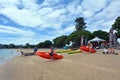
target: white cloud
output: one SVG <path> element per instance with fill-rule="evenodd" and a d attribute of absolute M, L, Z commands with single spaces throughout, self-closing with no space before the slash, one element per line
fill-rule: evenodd
<path fill-rule="evenodd" d="M 26 37 L 32 37 L 36 34 L 35 33 L 29 30 L 26 30 L 15 28 L 11 26 L 6 26 L 0 25 L 0 33 L 6 33 L 18 35 Z"/>
<path fill-rule="evenodd" d="M 62 35 L 70 33 L 74 31 L 75 31 L 75 26 L 68 26 L 70 27 L 65 27 L 67 28 L 61 30 L 59 31 L 63 34 Z"/>
<path fill-rule="evenodd" d="M 3 34 L 3 36 L 4 36 L 4 33 L 7 34 L 12 35 L 10 36 L 6 38 L 6 37 L 2 37 L 1 35 L 0 38 L 0 43 L 4 44 L 8 43 L 9 45 L 10 43 L 17 44 L 24 44 L 28 43 L 33 44 L 39 44 L 37 43 L 42 42 L 46 40 L 51 40 L 57 36 L 55 35 L 50 35 L 52 36 L 41 34 L 37 34 L 37 33 L 30 30 L 23 29 L 19 29 L 12 26 L 6 26 L 0 25 L 0 34 Z M 15 35 L 18 37 L 10 37 L 13 36 L 14 36 Z"/>
<path fill-rule="evenodd" d="M 67 27 L 63 29 L 61 29 L 57 30 L 53 33 L 57 35 L 54 36 L 59 36 L 67 34 L 65 35 L 67 35 L 74 31 L 75 31 L 75 26 L 71 25 Z"/>
<path fill-rule="evenodd" d="M 35 5 L 35 1 L 31 0 L 30 1 L 26 0 L 22 1 L 22 4 L 21 5 L 25 6 L 24 7 L 23 9 L 19 9 L 16 5 L 20 4 L 20 1 L 16 1 L 14 0 L 13 3 L 12 5 L 12 3 L 2 2 L 0 3 L 3 3 L 4 6 L 5 7 L 0 10 L 0 13 L 6 16 L 12 20 L 16 23 L 23 26 L 31 27 L 35 28 L 38 27 L 42 29 L 50 27 L 55 29 L 59 28 L 58 29 L 62 27 L 63 23 L 71 21 L 75 18 L 76 18 L 77 15 L 75 16 L 72 15 L 77 14 L 78 14 L 83 11 L 82 10 L 81 6 L 76 6 L 76 3 L 80 0 L 76 1 L 73 1 L 73 5 L 72 2 L 66 7 L 63 6 L 65 5 L 61 5 L 61 4 L 57 6 L 48 6 L 52 4 L 53 5 L 57 4 L 61 1 L 60 0 L 56 0 L 53 2 L 50 0 L 45 0 L 39 7 L 36 3 Z M 36 7 L 33 7 L 34 6 Z"/>
<path fill-rule="evenodd" d="M 87 17 L 91 17 L 95 14 L 92 12 L 87 10 L 83 12 L 84 15 L 87 19 Z"/>
<path fill-rule="evenodd" d="M 108 31 L 106 32 L 108 32 L 115 20 L 118 16 L 120 16 L 119 12 L 120 12 L 119 6 L 120 2 L 119 0 L 114 1 L 114 0 L 110 2 L 111 1 L 105 0 L 107 1 L 103 0 L 102 0 L 104 4 L 105 5 L 103 5 L 100 7 L 99 5 L 101 5 L 101 2 L 97 1 L 100 3 L 98 4 L 98 8 L 99 6 L 100 8 L 97 9 L 97 8 L 93 11 L 94 12 L 93 14 L 95 14 L 91 17 L 86 18 L 87 23 L 88 27 L 87 29 L 93 32 L 93 31 L 101 29 L 100 30 Z M 98 12 L 97 13 L 95 12 L 94 11 L 95 11 L 100 11 Z M 101 11 L 98 10 L 103 9 Z M 90 9 L 91 11 L 93 10 L 91 9 Z M 87 15 L 89 15 L 88 13 Z"/>
<path fill-rule="evenodd" d="M 73 16 L 74 14 L 74 16 L 77 15 L 82 14 L 83 9 L 82 8 L 80 4 L 80 1 L 78 0 L 74 0 L 72 1 L 68 4 L 66 8 L 68 12 L 69 15 Z"/>
<path fill-rule="evenodd" d="M 61 1 L 59 0 L 53 0 L 55 1 L 48 0 L 44 0 L 44 3 L 43 1 L 42 6 L 53 6 L 59 3 Z"/>
<path fill-rule="evenodd" d="M 40 20 L 40 18 L 36 16 L 36 14 L 30 11 L 25 9 L 21 10 L 18 9 L 14 7 L 9 7 L 11 8 L 6 8 L 2 10 L 1 9 L 1 13 L 5 15 L 10 18 L 10 19 L 14 21 L 20 25 L 25 26 L 36 27 L 36 25 L 39 25 L 43 22 L 41 18 Z"/>
<path fill-rule="evenodd" d="M 12 20 L 18 24 L 23 26 L 32 27 L 34 28 L 39 27 L 43 29 L 49 27 L 55 28 L 56 30 L 56 27 L 61 27 L 62 23 L 62 20 L 60 20 L 62 14 L 65 14 L 63 13 L 67 11 L 64 9 L 57 9 L 55 10 L 51 7 L 47 7 L 38 9 L 38 11 L 34 11 L 37 10 L 36 8 L 32 9 L 33 10 L 27 9 L 26 8 L 19 10 L 21 9 L 19 9 L 15 6 L 10 6 L 8 7 L 4 6 L 6 7 L 0 10 L 1 14 L 5 15 Z M 30 7 L 31 9 L 31 7 L 26 5 L 26 7 Z"/>
<path fill-rule="evenodd" d="M 82 6 L 84 10 L 90 10 L 94 12 L 100 11 L 101 9 L 105 8 L 106 4 L 107 4 L 107 0 L 96 0 L 98 1 L 92 0 L 83 0 Z"/>
<path fill-rule="evenodd" d="M 72 0 L 68 3 L 67 4 L 63 4 L 63 1 L 65 0 L 62 0 L 62 3 L 61 4 L 61 0 L 55 0 L 53 1 L 49 0 L 45 0 L 40 4 L 36 4 L 37 0 L 10 0 L 12 1 L 4 0 L 0 0 L 0 14 L 4 15 L 5 16 L 14 22 L 18 25 L 22 26 L 22 28 L 20 29 L 17 28 L 17 26 L 6 26 L 0 25 L 0 31 L 3 32 L 11 34 L 17 34 L 22 36 L 20 41 L 33 42 L 33 43 L 49 39 L 51 40 L 56 37 L 61 35 L 70 34 L 74 29 L 75 19 L 79 17 L 84 17 L 85 21 L 87 24 L 87 30 L 91 31 L 92 32 L 99 29 L 107 31 L 109 31 L 109 30 L 111 26 L 114 22 L 117 17 L 120 16 L 120 7 L 119 9 L 120 0 L 96 0 L 98 1 L 92 0 L 82 0 L 82 3 L 81 0 Z M 37 31 L 41 31 L 43 30 L 47 30 L 48 31 L 46 31 L 47 35 L 40 33 L 35 32 Z M 26 40 L 28 39 L 24 36 L 29 36 L 29 40 Z M 23 26 L 25 29 L 29 29 L 27 31 L 23 29 L 22 30 Z M 49 28 L 54 30 L 48 30 L 46 29 L 50 29 Z M 18 40 L 14 39 L 19 42 L 19 38 Z M 34 30 L 29 30 L 32 28 Z M 3 18 L 2 21 L 4 21 Z M 49 36 L 50 35 L 52 36 Z M 12 39 L 13 41 L 13 38 Z"/>
<path fill-rule="evenodd" d="M 101 19 L 108 20 L 118 18 L 116 17 L 120 16 L 119 12 L 120 12 L 119 6 L 120 2 L 120 1 L 114 1 L 116 2 L 112 2 L 108 5 L 110 6 L 108 6 L 101 12 L 97 14 L 96 14 L 94 18 L 97 20 Z"/>

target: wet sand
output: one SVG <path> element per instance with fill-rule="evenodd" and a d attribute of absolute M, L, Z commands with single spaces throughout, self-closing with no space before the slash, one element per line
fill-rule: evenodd
<path fill-rule="evenodd" d="M 97 53 L 93 54 L 82 53 L 70 54 L 72 55 L 65 53 L 60 53 L 65 57 L 63 59 L 57 60 L 53 60 L 45 59 L 35 55 L 29 56 L 19 56 L 8 62 L 3 65 L 0 66 L 0 80 L 120 80 L 120 55 L 106 54 L 107 55 L 103 54 L 102 55 L 102 51 L 98 51 Z M 50 51 L 47 49 L 43 49 L 39 51 Z M 29 49 L 28 51 L 30 51 Z M 118 50 L 117 52 L 119 52 Z"/>

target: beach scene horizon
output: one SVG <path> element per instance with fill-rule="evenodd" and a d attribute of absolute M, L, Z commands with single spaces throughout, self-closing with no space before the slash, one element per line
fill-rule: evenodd
<path fill-rule="evenodd" d="M 8 0 L 0 0 L 0 80 L 120 80 L 120 0 L 96 0 L 98 1 L 92 0 Z"/>
<path fill-rule="evenodd" d="M 69 54 L 66 52 L 58 53 L 63 56 L 65 57 L 62 59 L 56 60 L 46 59 L 36 55 L 23 56 L 19 55 L 15 57 L 7 62 L 1 65 L 0 66 L 0 79 L 3 80 L 17 80 L 15 79 L 22 80 L 20 79 L 25 80 L 27 79 L 32 80 L 49 80 L 62 80 L 60 79 L 67 80 L 74 80 L 72 79 L 79 80 L 79 79 L 88 80 L 86 79 L 93 80 L 97 79 L 100 80 L 108 80 L 113 79 L 118 80 L 120 79 L 119 75 L 120 71 L 119 67 L 120 67 L 119 59 L 120 61 L 120 55 L 108 54 L 102 54 L 103 49 L 99 49 L 101 50 L 97 50 L 97 53 L 91 54 L 85 52 L 81 52 L 73 54 Z M 37 51 L 44 52 L 42 51 L 47 52 L 51 49 L 40 49 Z M 119 53 L 119 50 L 117 50 L 115 51 Z M 78 76 L 74 78 L 73 76 Z M 24 52 L 27 50 L 23 50 Z M 33 49 L 30 50 L 33 51 Z"/>

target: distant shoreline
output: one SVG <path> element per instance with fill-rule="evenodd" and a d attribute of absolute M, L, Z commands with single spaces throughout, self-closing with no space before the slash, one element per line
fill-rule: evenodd
<path fill-rule="evenodd" d="M 20 55 L 20 51 L 19 53 L 16 49 L 0 49 L 1 50 L 0 53 L 0 65 L 1 65 L 9 61 L 15 57 Z"/>

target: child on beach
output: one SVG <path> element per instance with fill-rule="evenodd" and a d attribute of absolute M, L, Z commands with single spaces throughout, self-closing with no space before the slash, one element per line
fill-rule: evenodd
<path fill-rule="evenodd" d="M 51 60 L 53 58 L 54 52 L 54 48 L 55 47 L 51 46 L 50 50 L 50 54 Z"/>

